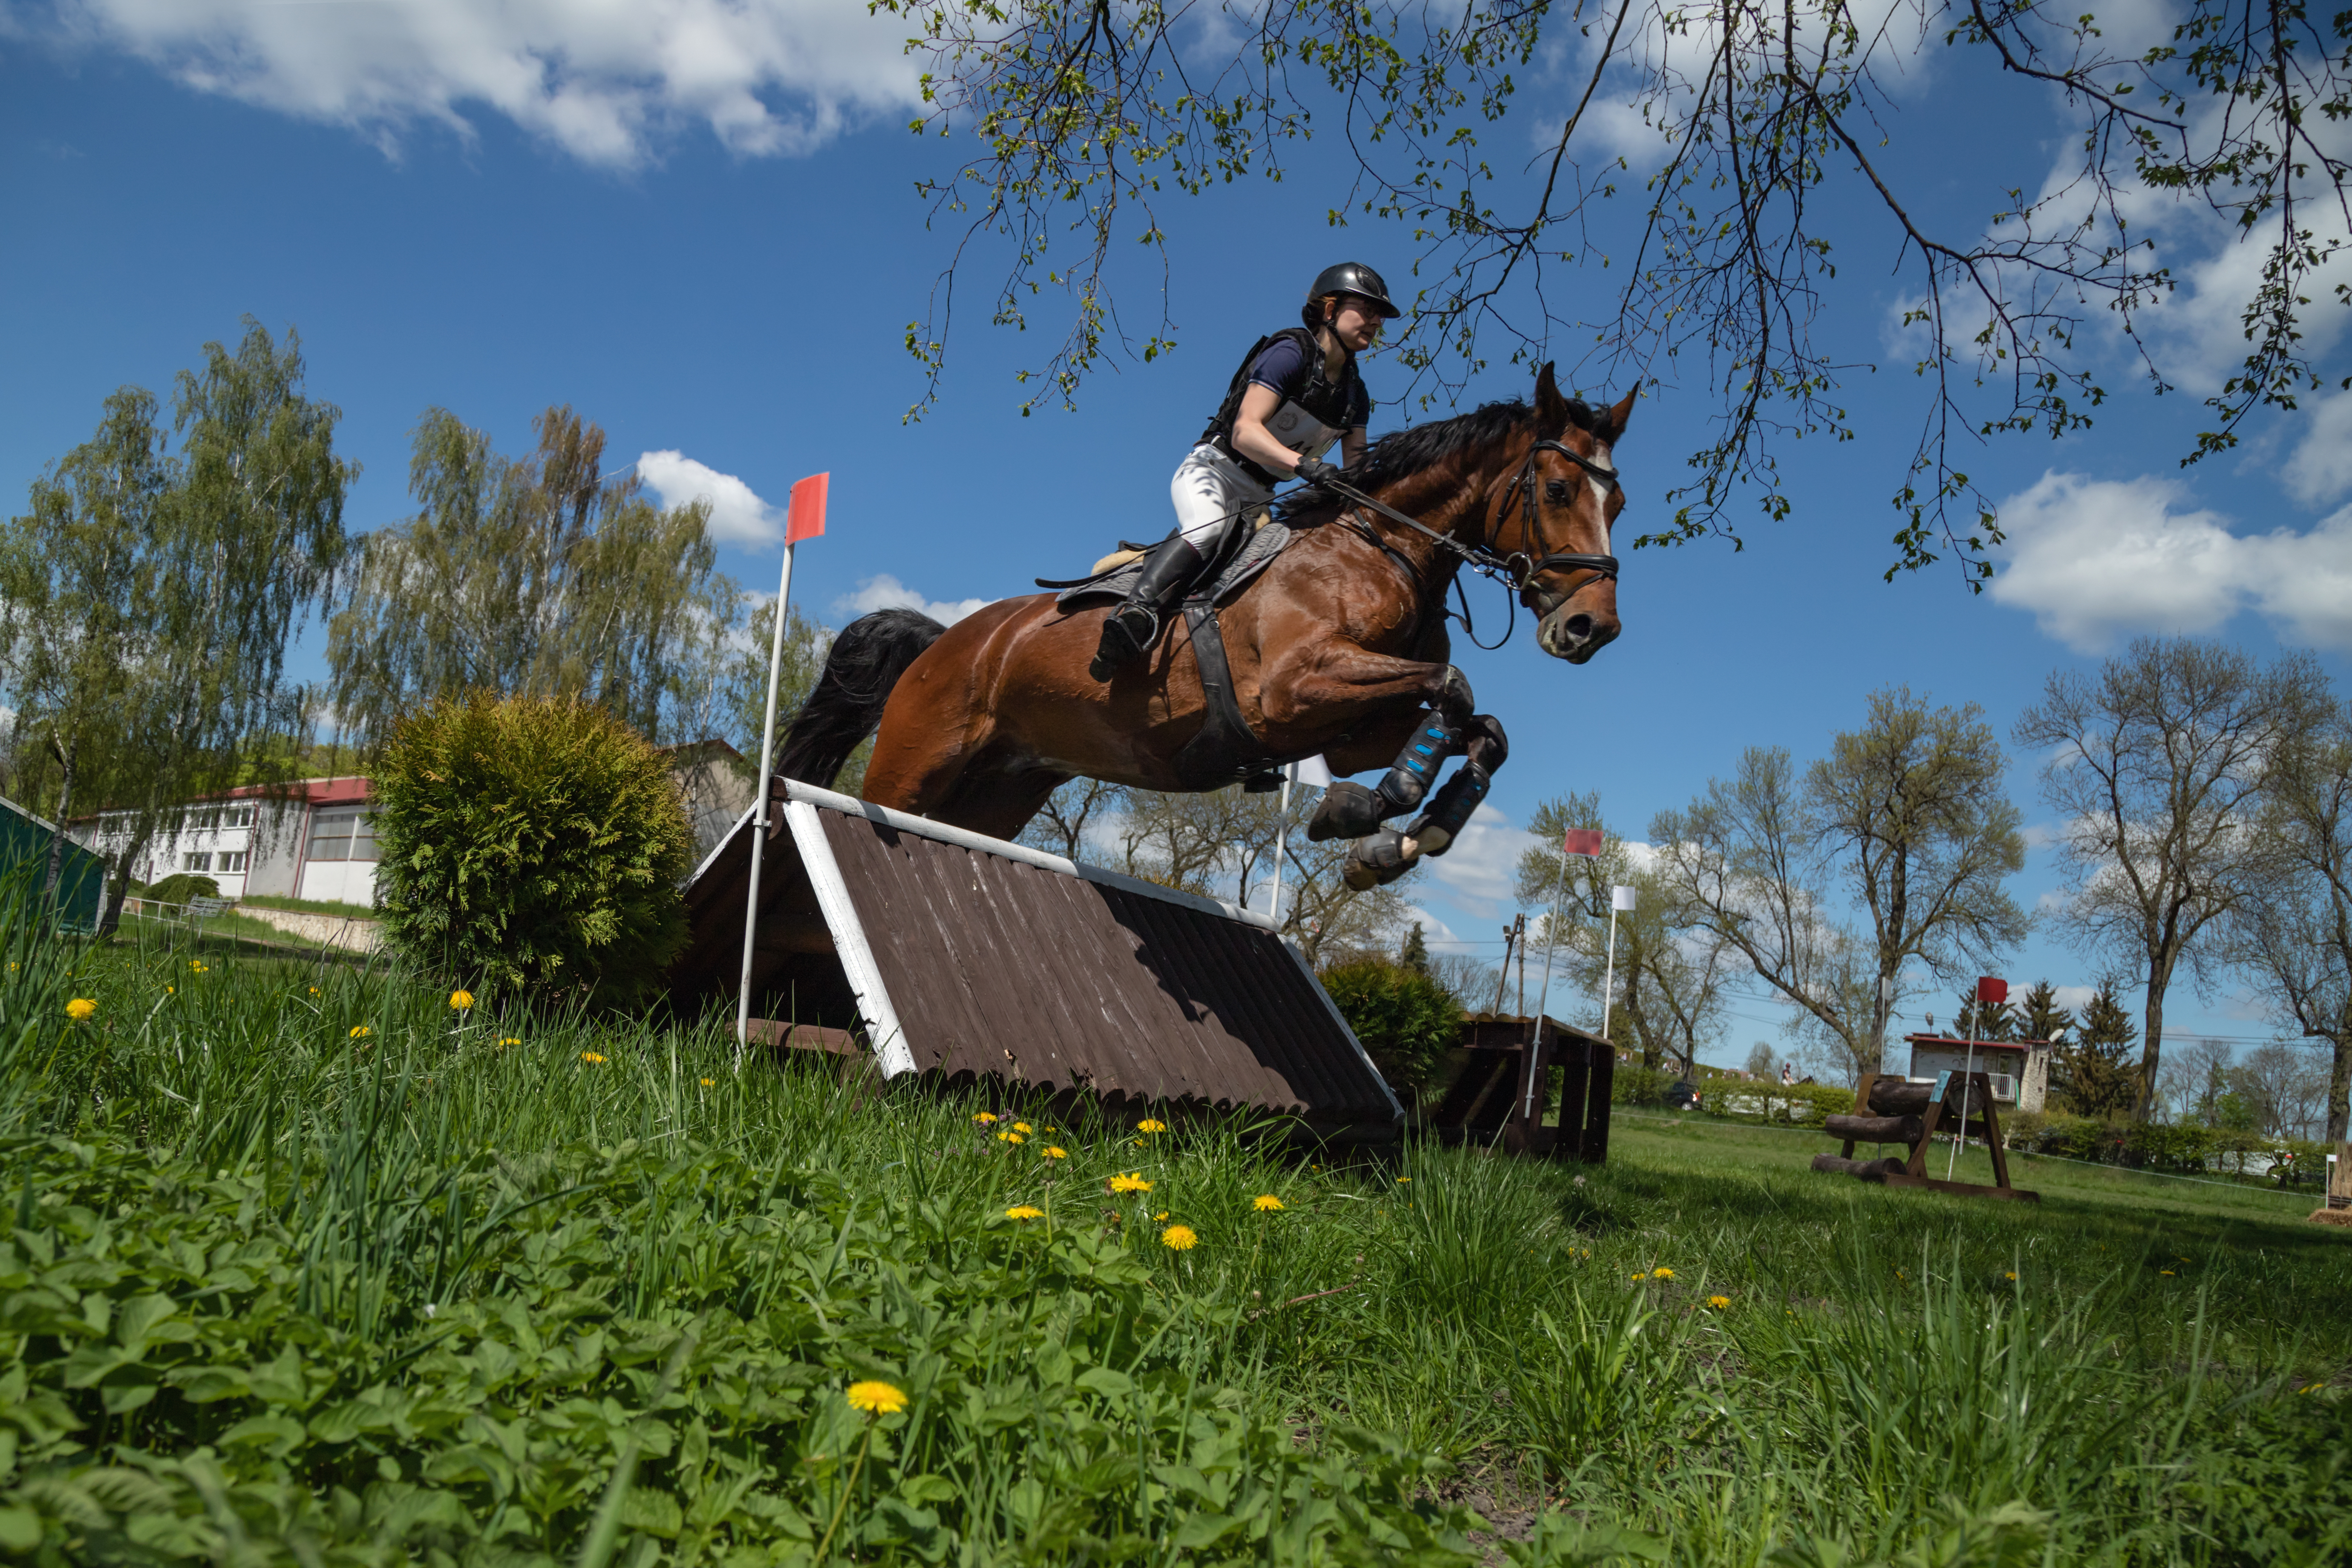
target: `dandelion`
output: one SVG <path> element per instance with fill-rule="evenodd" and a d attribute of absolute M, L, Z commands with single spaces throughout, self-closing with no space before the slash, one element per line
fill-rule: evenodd
<path fill-rule="evenodd" d="M 1149 1134 L 1154 1134 L 1166 1131 L 1166 1124 L 1159 1120 L 1147 1118 L 1138 1123 L 1138 1131 Z"/>
<path fill-rule="evenodd" d="M 1198 1238 L 1195 1232 L 1189 1226 L 1181 1224 L 1171 1226 L 1160 1234 L 1161 1244 L 1172 1250 L 1181 1251 L 1192 1249 L 1197 1243 Z"/>
<path fill-rule="evenodd" d="M 463 989 L 458 989 L 452 992 L 449 1000 L 449 1005 L 453 1010 L 463 1011 L 470 1010 L 474 1004 L 474 998 L 471 993 Z"/>
<path fill-rule="evenodd" d="M 1017 1131 L 1007 1131 L 997 1133 L 999 1139 L 1012 1144 L 1020 1144 L 1025 1142 L 1024 1136 Z"/>
<path fill-rule="evenodd" d="M 175 994 L 176 986 L 167 985 L 165 989 L 167 995 Z"/>
<path fill-rule="evenodd" d="M 86 1021 L 97 1012 L 97 1005 L 94 999 L 76 997 L 70 1000 L 66 1006 L 67 1015 L 76 1022 Z"/>
<path fill-rule="evenodd" d="M 1661 1279 L 1671 1279 L 1674 1276 L 1674 1269 L 1664 1267 L 1654 1268 L 1651 1277 Z"/>
<path fill-rule="evenodd" d="M 1643 1282 L 1648 1277 L 1638 1272 L 1631 1276 L 1633 1282 Z"/>
<path fill-rule="evenodd" d="M 524 1042 L 519 1037 L 509 1037 L 499 1039 L 499 1046 L 501 1049 L 512 1046 L 520 1046 Z"/>
<path fill-rule="evenodd" d="M 1024 1135 L 1031 1133 L 1033 1130 L 1029 1123 L 1017 1121 L 1013 1126 L 1013 1131 Z"/>
<path fill-rule="evenodd" d="M 1059 1146 L 1047 1146 L 1040 1151 L 1043 1157 L 1055 1160 L 1066 1159 L 1068 1151 Z"/>
<path fill-rule="evenodd" d="M 845 1395 L 853 1408 L 875 1415 L 898 1413 L 906 1407 L 908 1398 L 903 1391 L 887 1383 L 869 1380 L 851 1384 Z"/>
<path fill-rule="evenodd" d="M 1408 1176 L 1402 1176 L 1396 1179 L 1398 1184 L 1409 1184 L 1412 1179 Z"/>
<path fill-rule="evenodd" d="M 580 1058 L 583 1062 L 593 1065 L 604 1063 L 607 1058 L 601 1054 L 591 1051 L 584 1051 L 580 1053 Z"/>
<path fill-rule="evenodd" d="M 2169 1269 L 2164 1269 L 2159 1271 L 2160 1274 L 2167 1277 L 2171 1277 L 2175 1275 L 2175 1270 Z"/>
<path fill-rule="evenodd" d="M 1005 1212 L 1007 1218 L 1024 1222 L 1034 1219 L 1044 1217 L 1044 1211 L 1034 1205 L 1024 1204 L 1009 1207 Z"/>
<path fill-rule="evenodd" d="M 1171 1219 L 1171 1211 L 1161 1210 L 1153 1216 L 1156 1223 L 1163 1223 Z"/>
<path fill-rule="evenodd" d="M 987 1125 L 994 1123 L 998 1119 L 993 1113 L 983 1110 L 974 1115 L 971 1119 L 976 1124 Z"/>
<path fill-rule="evenodd" d="M 1268 1194 L 1256 1196 L 1253 1201 L 1253 1206 L 1255 1210 L 1261 1213 L 1279 1211 L 1286 1207 L 1277 1195 Z"/>
<path fill-rule="evenodd" d="M 312 986 L 309 988 L 309 994 L 312 996 L 317 996 L 321 994 L 320 988 L 316 986 Z"/>
<path fill-rule="evenodd" d="M 715 1087 L 715 1079 L 705 1077 L 698 1079 L 701 1087 L 707 1088 Z"/>
<path fill-rule="evenodd" d="M 352 1026 L 349 1033 L 349 1037 L 356 1039 L 368 1037 L 373 1034 L 372 1026 L 363 1024 Z"/>
<path fill-rule="evenodd" d="M 2014 1281 L 2019 1278 L 2015 1271 L 2007 1271 L 2004 1277 L 2006 1280 Z"/>
<path fill-rule="evenodd" d="M 1707 1298 L 1707 1304 L 1709 1308 L 1719 1310 L 1727 1309 L 1730 1304 L 1730 1300 L 1727 1296 L 1720 1295 L 1713 1295 Z"/>
<path fill-rule="evenodd" d="M 1107 1189 L 1114 1194 L 1145 1193 L 1151 1190 L 1151 1183 L 1141 1178 L 1139 1172 L 1114 1175 L 1107 1181 Z"/>

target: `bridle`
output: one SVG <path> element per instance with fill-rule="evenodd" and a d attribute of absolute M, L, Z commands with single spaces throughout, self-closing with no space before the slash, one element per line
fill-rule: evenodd
<path fill-rule="evenodd" d="M 1621 563 L 1613 554 L 1559 552 L 1537 558 L 1525 552 L 1499 552 L 1488 544 L 1467 545 L 1340 481 L 1331 480 L 1323 486 L 1345 500 L 1417 531 L 1460 558 L 1461 564 L 1507 587 L 1512 613 L 1503 640 L 1481 647 L 1498 647 L 1509 640 L 1518 605 L 1532 591 L 1536 578 L 1552 571 L 1591 571 L 1594 581 L 1619 579 Z M 1621 488 L 1619 473 L 1552 439 L 1534 441 L 1512 486 L 1521 498 L 1526 537 L 1531 544 L 1537 538 L 1536 462 L 1540 453 L 1550 451 L 1579 466 L 1596 480 L 1612 489 Z M 1398 563 L 1419 588 L 1420 570 L 1365 524 L 1357 523 L 1358 531 Z M 1476 642 L 1465 595 L 1458 616 L 1472 641 Z"/>

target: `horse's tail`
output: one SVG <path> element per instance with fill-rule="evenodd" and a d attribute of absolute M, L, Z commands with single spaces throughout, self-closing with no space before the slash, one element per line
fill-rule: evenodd
<path fill-rule="evenodd" d="M 817 682 L 793 718 L 775 766 L 779 776 L 829 788 L 856 746 L 877 730 L 888 696 L 907 668 L 947 630 L 941 623 L 910 609 L 887 609 L 865 616 L 845 627 L 835 638 Z"/>

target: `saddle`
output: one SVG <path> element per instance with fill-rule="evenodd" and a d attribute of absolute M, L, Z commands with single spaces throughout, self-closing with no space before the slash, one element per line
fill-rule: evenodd
<path fill-rule="evenodd" d="M 1230 529 L 1187 595 L 1187 602 L 1203 599 L 1218 604 L 1226 602 L 1263 571 L 1287 544 L 1294 534 L 1286 525 L 1273 521 L 1270 510 L 1263 508 L 1242 521 L 1249 527 Z M 1056 609 L 1065 613 L 1099 602 L 1124 598 L 1139 574 L 1142 562 L 1152 546 L 1121 541 L 1119 550 L 1100 559 L 1087 576 L 1067 580 L 1034 579 L 1038 587 L 1057 591 Z"/>

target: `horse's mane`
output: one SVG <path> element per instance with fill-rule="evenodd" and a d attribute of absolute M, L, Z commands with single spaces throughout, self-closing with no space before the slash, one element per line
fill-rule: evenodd
<path fill-rule="evenodd" d="M 1371 443 L 1361 460 L 1345 472 L 1350 486 L 1369 491 L 1424 471 L 1460 454 L 1494 445 L 1530 422 L 1534 415 L 1526 401 L 1512 399 L 1489 403 L 1454 417 L 1392 431 Z M 1342 499 L 1318 485 L 1292 493 L 1276 505 L 1277 513 L 1286 523 L 1300 525 L 1324 521 L 1344 504 Z M 1567 402 L 1570 425 L 1588 432 L 1599 431 L 1602 415 L 1580 398 Z"/>

